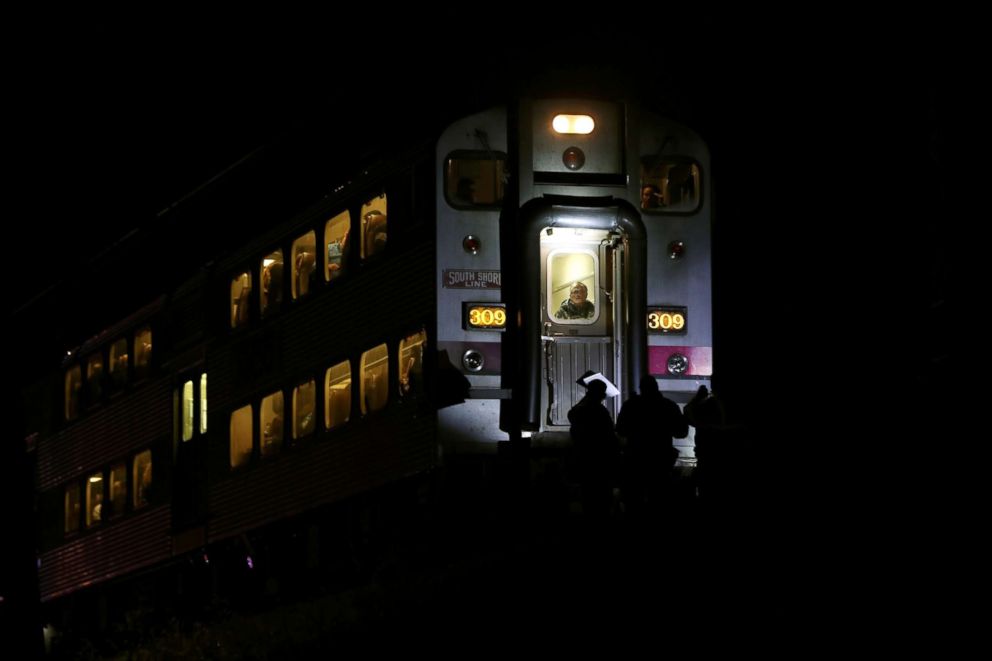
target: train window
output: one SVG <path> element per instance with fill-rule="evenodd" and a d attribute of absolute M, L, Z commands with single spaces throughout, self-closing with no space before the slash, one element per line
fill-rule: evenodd
<path fill-rule="evenodd" d="M 115 388 L 121 388 L 126 384 L 127 378 L 128 362 L 129 356 L 126 338 L 121 338 L 113 343 L 110 348 L 109 367 L 111 382 Z"/>
<path fill-rule="evenodd" d="M 316 233 L 311 231 L 295 240 L 292 246 L 293 263 L 292 296 L 294 300 L 307 294 L 315 282 L 317 273 L 316 252 Z"/>
<path fill-rule="evenodd" d="M 230 434 L 229 451 L 231 468 L 237 468 L 248 463 L 252 453 L 252 440 L 253 432 L 252 428 L 253 414 L 251 405 L 247 405 L 233 412 L 230 419 Z"/>
<path fill-rule="evenodd" d="M 423 392 L 423 354 L 427 337 L 426 331 L 422 330 L 401 340 L 399 347 L 399 394 L 402 399 L 415 396 Z"/>
<path fill-rule="evenodd" d="M 195 408 L 193 381 L 189 380 L 183 384 L 181 402 L 181 437 L 184 442 L 192 439 L 194 430 L 194 412 Z"/>
<path fill-rule="evenodd" d="M 331 429 L 343 425 L 350 419 L 351 401 L 351 366 L 350 361 L 344 361 L 327 369 L 325 376 L 325 429 Z"/>
<path fill-rule="evenodd" d="M 78 530 L 80 517 L 81 505 L 79 484 L 74 482 L 65 486 L 64 511 L 64 530 L 67 534 Z"/>
<path fill-rule="evenodd" d="M 324 237 L 326 259 L 325 264 L 325 281 L 329 281 L 341 276 L 344 272 L 347 259 L 348 239 L 350 228 L 350 213 L 346 209 L 328 221 L 325 226 Z"/>
<path fill-rule="evenodd" d="M 91 527 L 97 524 L 102 520 L 103 510 L 103 500 L 104 482 L 102 473 L 97 473 L 90 476 L 86 483 L 86 509 L 85 518 L 87 527 Z"/>
<path fill-rule="evenodd" d="M 547 308 L 549 316 L 556 324 L 590 324 L 596 321 L 600 313 L 596 299 L 598 276 L 598 259 L 591 250 L 553 250 L 548 256 L 548 293 Z"/>
<path fill-rule="evenodd" d="M 263 398 L 260 410 L 260 430 L 262 430 L 261 451 L 262 456 L 269 456 L 278 452 L 283 440 L 284 418 L 284 403 L 282 390 Z"/>
<path fill-rule="evenodd" d="M 135 332 L 134 347 L 135 356 L 134 363 L 135 379 L 144 378 L 148 373 L 151 361 L 152 343 L 152 333 L 150 327 L 145 327 Z"/>
<path fill-rule="evenodd" d="M 384 193 L 364 203 L 361 210 L 361 256 L 363 260 L 383 251 L 387 240 L 387 201 L 386 194 Z"/>
<path fill-rule="evenodd" d="M 362 354 L 360 366 L 361 380 L 360 386 L 361 390 L 360 396 L 361 411 L 363 415 L 384 408 L 388 400 L 388 349 L 386 344 L 381 344 Z"/>
<path fill-rule="evenodd" d="M 89 356 L 86 362 L 86 373 L 88 404 L 93 405 L 100 401 L 102 394 L 102 382 L 104 367 L 102 353 Z"/>
<path fill-rule="evenodd" d="M 134 457 L 132 468 L 133 473 L 133 477 L 132 481 L 134 486 L 133 495 L 133 508 L 138 509 L 145 506 L 149 503 L 150 495 L 150 491 L 152 484 L 152 455 L 150 450 L 145 450 Z"/>
<path fill-rule="evenodd" d="M 245 325 L 249 319 L 249 307 L 250 295 L 252 287 L 251 276 L 250 272 L 243 272 L 233 279 L 231 285 L 231 327 L 234 328 Z"/>
<path fill-rule="evenodd" d="M 261 267 L 260 312 L 262 317 L 278 308 L 282 301 L 283 253 L 280 249 L 270 253 L 263 258 Z"/>
<path fill-rule="evenodd" d="M 80 390 L 82 385 L 81 370 L 79 365 L 74 365 L 67 370 L 65 374 L 64 391 L 65 397 L 64 401 L 65 405 L 64 410 L 66 421 L 74 420 L 78 417 L 79 409 Z"/>
<path fill-rule="evenodd" d="M 498 207 L 501 203 L 504 195 L 506 154 L 496 152 L 473 151 L 459 151 L 449 155 L 446 162 L 444 191 L 447 202 L 455 208 L 468 208 L 472 207 L 491 208 Z"/>
<path fill-rule="evenodd" d="M 653 213 L 677 212 L 682 213 L 694 212 L 699 208 L 701 199 L 700 193 L 701 187 L 699 164 L 683 159 L 647 157 L 642 160 L 641 185 L 641 209 Z"/>
<path fill-rule="evenodd" d="M 315 381 L 311 380 L 294 388 L 293 395 L 293 419 L 292 438 L 297 439 L 312 434 L 315 428 Z"/>
<path fill-rule="evenodd" d="M 207 431 L 207 374 L 202 372 L 200 379 L 200 419 L 199 430 L 201 434 L 205 434 Z"/>
<path fill-rule="evenodd" d="M 126 465 L 121 463 L 111 467 L 109 475 L 109 494 L 110 512 L 104 512 L 108 517 L 120 515 L 124 512 L 126 504 Z"/>

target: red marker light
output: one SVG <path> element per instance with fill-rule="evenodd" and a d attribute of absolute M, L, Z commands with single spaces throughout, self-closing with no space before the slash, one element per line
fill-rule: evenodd
<path fill-rule="evenodd" d="M 577 170 L 582 168 L 585 162 L 585 156 L 581 149 L 577 147 L 569 147 L 564 151 L 562 158 L 564 165 L 570 170 Z"/>

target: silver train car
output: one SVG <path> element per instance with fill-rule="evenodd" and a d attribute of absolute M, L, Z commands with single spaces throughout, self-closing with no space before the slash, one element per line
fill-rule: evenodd
<path fill-rule="evenodd" d="M 713 364 L 711 274 L 712 187 L 707 146 L 692 130 L 630 104 L 581 99 L 534 99 L 512 108 L 497 108 L 457 121 L 444 132 L 437 145 L 437 346 L 465 372 L 472 385 L 470 402 L 439 412 L 439 428 L 456 446 L 530 437 L 532 443 L 560 443 L 568 430 L 567 412 L 585 392 L 577 380 L 588 371 L 600 373 L 616 385 L 619 395 L 606 400 L 615 415 L 645 373 L 656 377 L 662 390 L 679 402 L 711 379 Z M 686 459 L 692 458 L 691 438 L 681 447 Z M 581 302 L 569 304 L 572 288 Z"/>

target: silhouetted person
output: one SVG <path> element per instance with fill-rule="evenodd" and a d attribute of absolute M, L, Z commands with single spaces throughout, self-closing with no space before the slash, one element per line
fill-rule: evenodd
<path fill-rule="evenodd" d="M 468 379 L 452 362 L 445 348 L 437 353 L 437 365 L 435 375 L 436 382 L 435 391 L 435 405 L 437 409 L 463 403 L 468 398 L 471 385 Z"/>
<path fill-rule="evenodd" d="M 672 470 L 679 454 L 673 443 L 673 438 L 685 438 L 688 433 L 688 423 L 678 405 L 661 394 L 654 376 L 644 375 L 640 382 L 640 393 L 630 398 L 623 406 L 618 417 L 617 432 L 627 440 L 624 450 L 624 498 L 627 511 L 636 515 L 648 507 L 654 509 L 662 504 L 669 488 Z"/>
<path fill-rule="evenodd" d="M 571 435 L 576 454 L 583 509 L 586 516 L 596 520 L 604 520 L 610 513 L 612 504 L 614 479 L 619 460 L 619 447 L 613 428 L 612 419 L 602 403 L 606 396 L 606 382 L 596 379 L 588 383 L 586 395 L 567 413 L 571 426 Z"/>
<path fill-rule="evenodd" d="M 696 474 L 701 490 L 705 490 L 714 477 L 713 473 L 719 458 L 715 455 L 719 452 L 717 439 L 725 423 L 725 415 L 722 403 L 705 385 L 701 385 L 694 396 L 685 407 L 685 417 L 695 429 L 695 453 L 697 460 Z"/>

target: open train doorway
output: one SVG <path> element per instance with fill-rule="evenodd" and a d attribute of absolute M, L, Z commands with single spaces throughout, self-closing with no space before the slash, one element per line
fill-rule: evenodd
<path fill-rule="evenodd" d="M 622 380 L 623 344 L 617 340 L 622 337 L 623 307 L 623 288 L 619 270 L 622 263 L 623 247 L 622 234 L 614 229 L 548 228 L 539 232 L 542 336 L 544 389 L 542 400 L 546 427 L 551 428 L 569 425 L 567 413 L 586 393 L 577 380 L 587 371 L 598 372 L 615 384 Z M 607 407 L 615 417 L 618 403 L 616 397 L 606 400 Z"/>
<path fill-rule="evenodd" d="M 585 388 L 576 382 L 586 371 L 599 372 L 618 387 L 620 394 L 607 400 L 607 407 L 614 416 L 646 368 L 646 339 L 641 326 L 629 320 L 641 318 L 645 304 L 645 230 L 639 214 L 625 201 L 607 197 L 589 198 L 548 196 L 530 201 L 521 208 L 522 221 L 521 250 L 523 260 L 520 316 L 526 376 L 520 386 L 525 415 L 524 424 L 534 431 L 568 432 L 568 411 L 585 395 Z"/>

